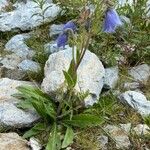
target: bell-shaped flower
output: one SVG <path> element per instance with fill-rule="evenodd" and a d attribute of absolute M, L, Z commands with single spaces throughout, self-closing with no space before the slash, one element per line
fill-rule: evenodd
<path fill-rule="evenodd" d="M 110 8 L 108 9 L 107 10 L 105 16 L 105 18 L 103 27 L 103 31 L 108 33 L 112 33 L 116 31 L 115 30 L 117 27 L 122 25 L 123 24 L 118 14 L 115 9 Z"/>
<path fill-rule="evenodd" d="M 74 22 L 72 21 L 70 21 L 66 23 L 63 28 L 64 31 L 68 29 L 73 29 L 71 30 L 76 31 L 77 28 Z"/>
<path fill-rule="evenodd" d="M 69 30 L 73 30 L 72 31 L 74 35 L 74 31 L 75 32 L 77 28 L 74 22 L 72 21 L 67 22 L 65 25 L 64 25 L 62 33 L 61 32 L 57 39 L 56 42 L 57 40 L 57 46 L 58 48 L 61 47 L 65 48 L 66 43 L 67 45 L 68 38 L 68 34 Z"/>
<path fill-rule="evenodd" d="M 57 41 L 57 46 L 58 48 L 61 47 L 65 48 L 66 43 L 67 45 L 68 38 L 68 34 L 66 33 L 61 33 L 58 37 L 56 41 Z"/>

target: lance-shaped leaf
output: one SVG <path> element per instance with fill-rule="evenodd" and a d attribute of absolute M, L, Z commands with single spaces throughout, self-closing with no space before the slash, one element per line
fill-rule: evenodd
<path fill-rule="evenodd" d="M 82 128 L 90 126 L 96 126 L 102 124 L 104 121 L 104 119 L 94 115 L 86 114 L 78 114 L 80 115 L 76 115 L 72 117 L 72 120 L 68 120 L 70 119 L 66 120 L 66 119 L 62 121 L 64 122 L 63 123 L 67 124 L 68 125 L 74 126 Z"/>
<path fill-rule="evenodd" d="M 57 135 L 57 127 L 56 123 L 54 123 L 52 128 L 52 132 L 50 134 L 47 146 L 46 145 L 46 150 L 57 150 L 57 140 L 58 136 Z"/>
<path fill-rule="evenodd" d="M 74 134 L 74 133 L 71 127 L 67 127 L 66 133 L 62 144 L 62 148 L 66 148 L 68 146 L 73 142 Z"/>
<path fill-rule="evenodd" d="M 35 126 L 26 132 L 25 133 L 23 136 L 24 138 L 28 138 L 36 135 L 40 133 L 45 130 L 46 130 L 46 125 L 43 123 L 37 123 Z"/>

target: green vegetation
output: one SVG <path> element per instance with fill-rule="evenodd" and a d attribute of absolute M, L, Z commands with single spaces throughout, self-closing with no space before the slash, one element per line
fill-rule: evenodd
<path fill-rule="evenodd" d="M 145 6 L 148 0 L 141 0 L 134 4 L 134 6 L 126 5 L 117 9 L 120 14 L 130 18 L 130 23 L 124 22 L 123 26 L 117 29 L 115 33 L 110 34 L 102 32 L 103 17 L 104 19 L 106 8 L 112 6 L 111 2 L 106 3 L 103 1 L 95 0 L 91 0 L 91 3 L 97 6 L 93 16 L 87 15 L 85 9 L 81 10 L 85 6 L 87 6 L 87 0 L 75 0 L 71 1 L 65 0 L 55 0 L 55 3 L 59 3 L 65 12 L 62 16 L 57 18 L 53 23 L 60 23 L 72 20 L 76 22 L 78 27 L 77 36 L 74 32 L 72 36 L 69 31 L 69 43 L 73 48 L 73 54 L 75 46 L 77 49 L 77 55 L 72 60 L 68 70 L 64 71 L 65 81 L 64 85 L 67 89 L 66 93 L 61 88 L 56 94 L 61 96 L 57 100 L 55 96 L 51 97 L 47 94 L 42 92 L 38 87 L 17 87 L 19 92 L 13 96 L 22 100 L 18 105 L 19 108 L 26 109 L 35 109 L 41 118 L 37 124 L 26 132 L 24 133 L 23 137 L 28 139 L 30 137 L 35 136 L 40 139 L 43 146 L 47 150 L 55 150 L 64 149 L 69 146 L 76 150 L 98 150 L 102 148 L 97 138 L 100 135 L 105 135 L 109 137 L 108 149 L 115 150 L 115 142 L 109 134 L 104 129 L 105 125 L 109 124 L 114 125 L 131 123 L 132 127 L 140 123 L 145 123 L 150 127 L 150 117 L 142 118 L 137 112 L 126 106 L 118 102 L 118 98 L 114 95 L 114 91 L 103 92 L 97 104 L 85 109 L 83 100 L 89 93 L 76 93 L 74 89 L 77 81 L 77 70 L 87 49 L 89 49 L 97 55 L 103 63 L 105 67 L 119 65 L 120 77 L 116 89 L 123 91 L 125 90 L 122 86 L 123 81 L 133 81 L 127 74 L 129 67 L 144 63 L 150 64 L 150 26 L 149 21 L 146 17 Z M 49 24 L 45 24 L 33 30 L 32 37 L 25 42 L 32 49 L 36 51 L 33 60 L 41 64 L 42 70 L 38 75 L 29 74 L 29 81 L 34 79 L 38 82 L 42 82 L 44 75 L 44 66 L 49 56 L 44 52 L 44 44 L 50 42 L 49 31 Z M 150 135 L 140 137 L 134 133 L 130 133 L 131 149 L 135 150 L 139 148 L 143 143 L 150 147 L 149 138 L 150 140 Z M 4 50 L 4 45 L 13 34 L 11 33 L 0 33 L 0 53 L 3 48 Z M 145 84 L 141 84 L 141 90 L 144 92 L 148 99 L 150 99 L 150 83 L 149 81 Z M 88 30 L 84 27 L 86 22 L 89 17 L 92 21 L 92 25 Z M 42 10 L 43 9 L 44 1 L 35 1 L 39 4 Z M 124 61 L 118 64 L 118 59 L 121 55 L 124 59 Z"/>

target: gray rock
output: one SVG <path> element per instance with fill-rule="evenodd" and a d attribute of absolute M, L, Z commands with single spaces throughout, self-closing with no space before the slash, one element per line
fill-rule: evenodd
<path fill-rule="evenodd" d="M 100 136 L 96 139 L 99 141 L 101 150 L 107 150 L 108 138 L 107 136 L 103 135 Z"/>
<path fill-rule="evenodd" d="M 30 150 L 30 149 L 27 144 L 28 144 L 28 142 L 17 134 L 18 133 L 11 132 L 9 133 L 0 133 L 0 149 L 3 150 Z"/>
<path fill-rule="evenodd" d="M 129 105 L 130 106 L 134 109 L 138 111 L 138 114 L 139 112 L 142 116 L 146 116 L 150 114 L 150 101 L 147 100 L 145 96 L 141 93 L 134 91 L 126 91 L 126 92 L 121 94 L 119 97 L 119 98 L 121 101 L 122 102 Z"/>
<path fill-rule="evenodd" d="M 23 30 L 23 31 L 33 29 L 33 28 L 38 26 L 44 23 L 47 23 L 52 21 L 56 18 L 60 11 L 61 10 L 59 6 L 55 4 L 47 2 L 44 4 L 43 9 L 44 11 L 47 7 L 47 9 L 44 14 L 44 21 L 43 19 L 42 15 L 41 17 L 42 11 L 38 5 L 38 4 L 30 0 L 28 0 L 27 3 L 17 3 L 13 5 L 16 9 L 10 12 L 6 12 L 1 14 L 0 17 L 0 31 L 10 31 L 18 29 Z M 35 15 L 36 14 L 38 15 Z"/>
<path fill-rule="evenodd" d="M 49 31 L 50 33 L 50 37 L 54 37 L 55 38 L 63 31 L 63 27 L 64 25 L 63 24 L 59 24 L 59 25 L 54 24 L 52 26 L 51 24 Z"/>
<path fill-rule="evenodd" d="M 40 71 L 41 69 L 39 64 L 31 60 L 28 59 L 30 59 L 34 56 L 35 52 L 36 51 L 31 50 L 26 44 L 25 41 L 30 38 L 31 34 L 20 34 L 13 37 L 9 40 L 5 46 L 5 51 L 9 52 L 7 53 L 13 53 L 9 55 L 5 55 L 3 59 L 2 57 L 0 61 L 1 66 L 0 67 L 1 73 L 1 77 L 7 77 L 11 79 L 14 79 L 19 80 L 24 79 L 29 71 L 36 73 Z"/>
<path fill-rule="evenodd" d="M 110 68 L 106 68 L 105 71 L 104 83 L 104 87 L 102 87 L 106 89 L 110 89 L 114 88 L 117 82 L 119 77 L 118 78 L 118 74 L 119 72 L 118 67 L 112 67 Z"/>
<path fill-rule="evenodd" d="M 27 85 L 33 85 L 31 82 L 23 81 L 12 80 L 8 78 L 1 78 L 0 81 L 0 92 L 1 90 L 0 95 L 0 101 L 7 100 L 14 100 L 14 96 L 13 98 L 11 95 L 16 93 L 19 91 L 16 89 L 18 86 Z"/>
<path fill-rule="evenodd" d="M 4 8 L 8 5 L 8 1 L 6 0 L 1 0 L 0 3 L 0 12 L 4 10 Z"/>
<path fill-rule="evenodd" d="M 127 17 L 123 15 L 120 16 L 120 17 L 123 22 L 129 24 L 131 24 L 131 20 Z"/>
<path fill-rule="evenodd" d="M 140 88 L 140 83 L 136 82 L 131 82 L 133 83 L 127 82 L 125 83 L 124 84 L 124 88 L 130 90 L 135 90 L 139 88 Z"/>
<path fill-rule="evenodd" d="M 132 8 L 134 12 L 134 7 L 135 3 L 138 3 L 138 1 L 130 0 L 118 0 L 118 6 L 120 7 L 121 5 L 121 7 L 126 5 L 130 5 L 131 6 L 131 10 Z M 150 11 L 148 11 L 150 8 L 150 0 L 148 0 L 146 4 L 146 6 L 144 6 L 145 8 L 146 17 L 149 17 L 150 15 Z"/>
<path fill-rule="evenodd" d="M 59 51 L 64 50 L 61 46 L 61 48 L 58 48 L 56 42 L 54 41 L 51 42 L 44 45 L 44 47 L 45 53 L 49 55 Z M 69 45 L 66 45 L 65 48 L 66 50 L 70 48 Z"/>
<path fill-rule="evenodd" d="M 2 66 L 9 69 L 15 69 L 16 66 L 18 66 L 16 65 L 22 61 L 21 57 L 20 57 L 15 54 L 12 54 L 4 56 L 4 58 L 1 58 L 0 62 L 1 66 L 2 68 Z"/>
<path fill-rule="evenodd" d="M 31 72 L 38 73 L 41 69 L 40 65 L 38 63 L 31 60 L 24 60 L 19 64 L 18 65 L 19 70 L 23 71 L 24 72 Z"/>
<path fill-rule="evenodd" d="M 144 65 L 140 65 L 132 68 L 128 71 L 129 75 L 131 75 L 135 81 L 145 82 L 149 79 L 150 75 L 150 67 L 146 64 L 142 64 Z"/>
<path fill-rule="evenodd" d="M 10 54 L 12 55 L 7 55 L 1 60 L 0 61 L 1 67 L 0 65 L 1 74 L 0 72 L 1 76 L 0 74 L 1 77 L 6 77 L 12 79 L 20 80 L 27 76 L 29 72 L 35 73 L 39 73 L 41 69 L 40 65 L 37 63 L 31 60 L 25 59 L 27 60 L 21 60 L 23 59 L 15 54 Z"/>
<path fill-rule="evenodd" d="M 0 79 L 0 115 L 0 126 L 2 126 L 12 128 L 20 128 L 29 127 L 34 123 L 37 121 L 38 121 L 39 117 L 35 111 L 31 110 L 25 111 L 21 109 L 17 108 L 16 104 L 19 102 L 19 101 L 10 95 L 17 93 L 18 93 L 16 87 L 23 85 L 29 85 L 33 86 L 34 85 L 30 82 L 21 81 L 13 80 L 7 78 L 4 78 Z"/>
<path fill-rule="evenodd" d="M 119 4 L 119 5 L 123 6 L 127 4 L 131 5 L 129 6 L 133 5 L 133 0 L 125 1 L 127 0 L 118 0 Z"/>
<path fill-rule="evenodd" d="M 0 67 L 1 73 L 1 77 L 6 77 L 12 79 L 16 79 L 20 80 L 24 78 L 25 74 L 20 70 L 18 70 L 17 66 L 22 60 L 22 58 L 21 58 L 15 54 L 10 54 L 12 55 L 6 55 L 4 58 L 0 60 L 0 65 L 1 63 Z"/>
<path fill-rule="evenodd" d="M 77 77 L 78 75 L 77 81 L 77 85 L 76 83 L 75 90 L 78 92 L 85 92 L 89 91 L 90 94 L 89 95 L 85 100 L 85 106 L 92 105 L 96 102 L 99 97 L 99 95 L 103 86 L 103 78 L 105 74 L 105 72 L 104 68 L 102 64 L 99 60 L 97 56 L 89 51 L 86 51 L 85 55 L 77 71 Z M 72 59 L 72 48 L 67 48 L 69 49 L 66 49 L 56 53 L 50 55 L 48 61 L 47 61 L 44 69 L 45 71 L 45 77 L 43 81 L 41 86 L 42 88 L 46 93 L 53 94 L 64 85 L 64 83 L 65 79 L 63 74 L 63 70 L 65 70 L 67 71 L 70 65 L 70 63 Z"/>
<path fill-rule="evenodd" d="M 38 121 L 39 117 L 36 112 L 32 110 L 33 111 L 29 110 L 31 111 L 25 111 L 21 109 L 17 108 L 17 106 L 16 106 L 18 102 L 12 101 L 14 102 L 10 101 L 8 101 L 4 100 L 6 101 L 1 101 L 0 104 L 0 126 L 2 126 L 10 128 L 23 128 L 32 126 L 34 123 Z"/>
<path fill-rule="evenodd" d="M 144 135 L 149 134 L 150 128 L 145 124 L 139 124 L 134 128 L 133 129 L 138 136 L 140 136 Z"/>
<path fill-rule="evenodd" d="M 16 35 L 13 37 L 6 43 L 5 47 L 5 51 L 14 53 L 20 57 L 24 59 L 28 58 L 32 58 L 35 53 L 35 52 L 28 47 L 25 42 L 25 40 L 29 39 L 30 38 L 30 34 L 18 34 L 20 35 Z"/>
<path fill-rule="evenodd" d="M 60 51 L 59 50 L 57 47 L 56 43 L 53 42 L 55 41 L 48 43 L 44 45 L 44 49 L 45 53 L 49 55 L 53 53 Z"/>
<path fill-rule="evenodd" d="M 119 149 L 125 149 L 129 148 L 130 144 L 131 144 L 128 136 L 128 133 L 127 133 L 122 129 L 116 126 L 110 125 L 108 125 L 104 128 L 106 132 L 109 132 L 110 136 L 115 140 L 116 144 L 116 148 Z"/>

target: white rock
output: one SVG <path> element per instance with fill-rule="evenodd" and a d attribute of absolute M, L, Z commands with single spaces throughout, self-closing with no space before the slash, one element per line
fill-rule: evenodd
<path fill-rule="evenodd" d="M 77 71 L 77 77 L 78 75 L 77 83 L 75 87 L 76 91 L 80 92 L 84 92 L 89 91 L 90 95 L 85 99 L 85 105 L 93 105 L 93 103 L 95 103 L 99 97 L 99 95 L 103 86 L 103 78 L 105 74 L 105 72 L 104 68 L 102 64 L 99 60 L 97 56 L 89 51 L 86 51 L 85 55 Z M 67 71 L 70 65 L 70 63 L 72 59 L 72 48 L 68 48 L 68 49 L 55 53 L 49 56 L 48 62 L 47 60 L 44 70 L 45 70 L 45 77 L 43 81 L 41 86 L 42 88 L 45 92 L 50 94 L 54 93 L 64 85 L 64 83 L 65 79 L 63 74 L 63 70 L 65 70 Z"/>
<path fill-rule="evenodd" d="M 110 89 L 114 88 L 117 82 L 119 77 L 118 78 L 118 74 L 119 72 L 118 67 L 112 67 L 110 68 L 106 68 L 105 71 L 104 83 L 104 87 L 102 87 L 106 89 Z"/>
<path fill-rule="evenodd" d="M 132 68 L 128 71 L 129 75 L 131 75 L 135 81 L 138 81 L 145 82 L 149 79 L 150 75 L 150 67 L 146 64 L 142 64 L 144 65 L 140 65 Z"/>
<path fill-rule="evenodd" d="M 30 150 L 30 149 L 27 144 L 27 141 L 26 140 L 22 138 L 16 133 L 10 132 L 12 133 L 0 133 L 0 150 Z"/>
<path fill-rule="evenodd" d="M 59 25 L 54 24 L 52 25 L 51 25 L 49 30 L 50 34 L 50 37 L 57 37 L 59 33 L 60 34 L 63 30 L 64 25 L 63 24 L 59 24 Z"/>
<path fill-rule="evenodd" d="M 44 14 L 44 21 L 42 16 L 37 14 L 42 14 L 42 11 L 36 3 L 32 1 L 27 1 L 27 3 L 17 3 L 13 6 L 17 8 L 16 9 L 10 12 L 6 12 L 1 14 L 0 17 L 0 31 L 11 31 L 15 29 L 25 30 L 29 30 L 42 24 L 48 22 L 50 22 L 56 18 L 60 11 L 61 10 L 59 6 L 55 4 L 47 2 L 44 4 L 43 9 L 44 11 L 47 7 L 47 9 Z M 36 14 L 38 15 L 35 15 Z"/>
<path fill-rule="evenodd" d="M 33 137 L 31 137 L 29 141 L 29 144 L 32 149 L 33 150 L 41 150 L 42 148 L 42 146 L 39 142 L 39 140 Z"/>
<path fill-rule="evenodd" d="M 128 133 L 127 133 L 122 129 L 116 126 L 110 125 L 108 125 L 104 128 L 106 132 L 109 132 L 110 136 L 115 140 L 116 144 L 116 148 L 119 149 L 124 149 L 129 148 L 130 144 L 131 144 L 128 136 Z"/>
<path fill-rule="evenodd" d="M 22 70 L 24 72 L 31 72 L 38 73 L 41 69 L 40 65 L 36 62 L 31 60 L 24 60 L 19 64 L 18 65 L 19 70 Z"/>
<path fill-rule="evenodd" d="M 17 108 L 16 104 L 19 102 L 18 100 L 11 96 L 12 95 L 18 92 L 16 88 L 17 87 L 23 85 L 34 85 L 30 82 L 20 81 L 15 80 L 11 80 L 7 78 L 3 78 L 1 79 L 0 80 L 0 126 L 15 128 L 22 128 L 31 126 L 31 125 L 39 119 L 39 117 L 36 112 L 32 110 L 24 111 L 21 109 Z"/>
<path fill-rule="evenodd" d="M 140 135 L 145 135 L 150 133 L 150 128 L 145 124 L 138 124 L 133 130 L 135 131 L 137 135 L 142 136 Z"/>
<path fill-rule="evenodd" d="M 127 104 L 133 108 L 138 111 L 138 114 L 139 112 L 142 116 L 146 116 L 150 114 L 150 101 L 147 100 L 145 96 L 141 93 L 134 91 L 126 91 L 126 92 L 120 95 L 119 98 L 121 101 L 122 102 L 126 104 Z"/>
<path fill-rule="evenodd" d="M 13 52 L 14 53 L 20 57 L 25 59 L 26 58 L 32 58 L 35 53 L 35 52 L 28 47 L 25 42 L 25 40 L 29 39 L 30 38 L 30 34 L 18 34 L 20 35 L 16 35 L 9 40 L 6 44 L 5 47 L 5 51 L 9 52 Z"/>

